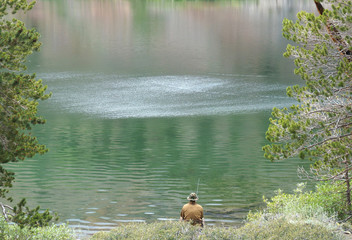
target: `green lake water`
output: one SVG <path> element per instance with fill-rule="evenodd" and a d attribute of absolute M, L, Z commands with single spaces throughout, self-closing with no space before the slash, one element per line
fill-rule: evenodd
<path fill-rule="evenodd" d="M 309 166 L 307 162 L 296 160 L 274 163 L 264 158 L 261 148 L 266 142 L 265 135 L 271 110 L 274 106 L 283 107 L 293 103 L 285 94 L 286 87 L 301 82 L 293 73 L 293 62 L 282 57 L 287 41 L 281 37 L 281 23 L 284 17 L 293 19 L 299 10 L 314 10 L 311 1 L 300 0 L 220 1 L 68 0 L 42 0 L 29 14 L 20 17 L 30 26 L 36 27 L 41 34 L 43 45 L 40 52 L 29 58 L 29 72 L 36 72 L 54 94 L 51 99 L 40 104 L 40 113 L 46 117 L 48 124 L 34 128 L 35 133 L 50 150 L 48 154 L 8 166 L 16 172 L 16 183 L 12 192 L 15 199 L 25 195 L 31 205 L 50 209 L 59 213 L 60 221 L 74 228 L 83 236 L 101 230 L 107 230 L 127 222 L 143 222 L 177 220 L 182 206 L 190 192 L 196 191 L 198 182 L 199 203 L 204 207 L 206 225 L 240 225 L 248 211 L 262 205 L 262 195 L 271 196 L 279 188 L 290 192 L 300 180 L 297 176 L 297 166 Z"/>

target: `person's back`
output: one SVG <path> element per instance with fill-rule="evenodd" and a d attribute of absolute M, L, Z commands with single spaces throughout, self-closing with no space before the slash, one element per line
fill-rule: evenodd
<path fill-rule="evenodd" d="M 203 210 L 202 206 L 196 203 L 196 200 L 198 200 L 198 198 L 196 194 L 195 193 L 191 193 L 189 197 L 187 198 L 189 201 L 189 203 L 185 204 L 182 209 L 181 212 L 180 216 L 180 220 L 190 221 L 192 224 L 193 225 L 201 225 L 203 228 L 204 223 L 204 219 Z"/>

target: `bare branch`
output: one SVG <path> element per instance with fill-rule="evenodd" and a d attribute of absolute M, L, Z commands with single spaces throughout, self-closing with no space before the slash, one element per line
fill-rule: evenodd
<path fill-rule="evenodd" d="M 303 149 L 310 149 L 314 147 L 325 143 L 330 141 L 341 140 L 339 139 L 347 137 L 352 136 L 352 133 L 348 133 L 350 134 L 347 134 L 339 136 L 329 138 L 325 139 L 324 140 L 319 142 L 306 147 L 301 148 Z"/>
<path fill-rule="evenodd" d="M 13 214 L 7 213 L 6 208 L 7 208 L 13 211 L 13 208 L 8 205 L 4 204 L 1 202 L 0 201 L 0 205 L 2 209 L 2 214 L 3 214 L 6 221 L 9 221 L 8 214 L 12 216 L 13 216 Z"/>

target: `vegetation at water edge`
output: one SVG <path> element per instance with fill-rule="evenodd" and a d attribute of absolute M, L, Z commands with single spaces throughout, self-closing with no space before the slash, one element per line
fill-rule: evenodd
<path fill-rule="evenodd" d="M 265 198 L 266 207 L 261 210 L 249 213 L 247 221 L 243 226 L 238 228 L 230 227 L 208 226 L 201 230 L 187 223 L 179 222 L 158 222 L 150 224 L 141 223 L 137 223 L 122 225 L 115 229 L 109 232 L 98 232 L 90 240 L 140 239 L 245 239 L 249 240 L 256 239 L 299 239 L 322 240 L 345 239 L 343 231 L 351 231 L 351 225 L 347 223 L 339 224 L 338 222 L 345 211 L 339 208 L 344 198 L 340 194 L 336 194 L 341 185 L 333 185 L 325 183 L 323 184 L 318 184 L 315 191 L 304 191 L 305 184 L 299 184 L 296 190 L 292 194 L 288 194 L 278 191 L 276 195 L 269 200 Z"/>
<path fill-rule="evenodd" d="M 138 223 L 123 225 L 109 232 L 100 232 L 94 235 L 90 240 L 105 240 L 128 239 L 212 239 L 273 239 L 286 239 L 335 240 L 344 239 L 344 236 L 338 231 L 333 231 L 322 224 L 308 223 L 298 221 L 296 222 L 290 222 L 283 217 L 278 219 L 254 221 L 246 224 L 246 225 L 240 228 L 226 227 L 206 227 L 202 230 L 187 223 L 181 222 L 158 222 L 150 224 L 144 224 Z"/>
<path fill-rule="evenodd" d="M 242 227 L 207 226 L 202 229 L 191 225 L 186 222 L 172 221 L 166 221 L 150 223 L 138 223 L 122 224 L 109 232 L 99 232 L 89 238 L 89 240 L 141 239 L 245 239 L 249 240 L 256 239 L 292 239 L 329 240 L 339 240 L 346 239 L 344 232 L 352 232 L 352 225 L 349 223 L 339 223 L 346 215 L 344 209 L 342 209 L 344 198 L 342 195 L 337 193 L 343 186 L 336 184 L 322 183 L 317 185 L 315 191 L 305 191 L 305 184 L 299 184 L 296 190 L 292 193 L 288 194 L 278 190 L 276 195 L 269 199 L 264 199 L 266 207 L 249 213 L 246 221 Z M 18 225 L 8 223 L 0 216 L 0 239 L 9 240 L 55 239 L 62 240 L 71 240 L 76 239 L 74 231 L 66 226 L 55 226 L 32 228 L 26 227 L 22 228 Z"/>
<path fill-rule="evenodd" d="M 54 225 L 43 227 L 28 227 L 30 226 L 22 227 L 17 224 L 10 224 L 5 221 L 4 217 L 0 216 L 0 239 L 3 240 L 47 240 L 51 239 L 54 240 L 75 240 L 76 238 L 74 231 L 65 225 L 58 226 Z"/>

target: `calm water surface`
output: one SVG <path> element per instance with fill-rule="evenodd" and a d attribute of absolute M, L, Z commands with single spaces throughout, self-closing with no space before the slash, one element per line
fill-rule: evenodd
<path fill-rule="evenodd" d="M 17 173 L 15 186 L 12 192 L 15 198 L 26 196 L 29 203 L 59 212 L 62 222 L 66 222 L 83 236 L 101 230 L 106 230 L 127 222 L 176 220 L 188 194 L 198 188 L 200 198 L 199 202 L 205 209 L 206 224 L 239 225 L 249 210 L 259 206 L 263 195 L 271 196 L 276 189 L 292 190 L 299 180 L 296 173 L 297 166 L 308 163 L 294 160 L 273 164 L 263 158 L 262 146 L 266 144 L 265 135 L 272 106 L 289 106 L 293 102 L 285 96 L 285 87 L 300 82 L 292 73 L 292 62 L 281 57 L 287 43 L 281 36 L 281 23 L 284 17 L 291 18 L 301 9 L 312 10 L 311 1 L 272 0 L 250 1 L 211 1 L 75 0 L 42 0 L 28 15 L 20 17 L 29 25 L 36 27 L 42 35 L 43 46 L 40 52 L 30 58 L 29 70 L 38 74 L 53 93 L 53 97 L 40 105 L 40 113 L 47 118 L 48 124 L 35 128 L 35 134 L 50 148 L 50 153 L 9 166 Z"/>

